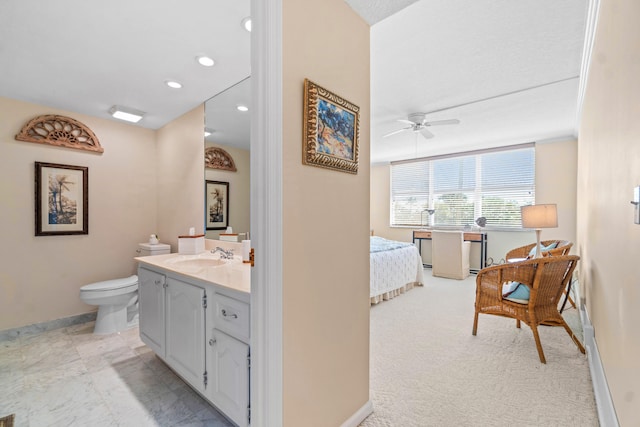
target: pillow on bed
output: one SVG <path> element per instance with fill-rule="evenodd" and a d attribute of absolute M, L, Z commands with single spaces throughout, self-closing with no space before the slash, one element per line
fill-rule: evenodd
<path fill-rule="evenodd" d="M 510 282 L 503 284 L 502 294 L 503 298 L 515 302 L 527 304 L 529 300 L 530 296 L 530 289 L 525 285 L 521 283 L 517 282 Z"/>
<path fill-rule="evenodd" d="M 552 249 L 556 248 L 558 242 L 553 242 L 547 246 L 541 245 L 541 252 L 547 252 Z M 537 250 L 537 245 L 534 245 L 532 249 L 530 250 L 529 254 L 529 258 L 533 258 L 536 256 Z"/>

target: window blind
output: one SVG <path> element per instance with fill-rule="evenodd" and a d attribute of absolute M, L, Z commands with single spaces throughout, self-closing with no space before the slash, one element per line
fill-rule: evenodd
<path fill-rule="evenodd" d="M 474 224 L 477 217 L 487 217 L 487 227 L 506 228 L 521 228 L 520 206 L 533 204 L 535 200 L 535 149 L 533 143 L 513 147 L 391 163 L 391 226 L 449 226 L 462 227 Z M 436 209 L 432 218 L 424 211 L 428 208 Z"/>

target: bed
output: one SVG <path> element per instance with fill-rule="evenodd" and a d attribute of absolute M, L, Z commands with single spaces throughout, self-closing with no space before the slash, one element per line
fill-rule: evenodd
<path fill-rule="evenodd" d="M 376 304 L 384 300 L 388 300 L 409 290 L 418 285 L 424 285 L 424 275 L 421 257 L 416 246 L 411 243 L 388 240 L 378 236 L 370 236 L 370 304 Z"/>

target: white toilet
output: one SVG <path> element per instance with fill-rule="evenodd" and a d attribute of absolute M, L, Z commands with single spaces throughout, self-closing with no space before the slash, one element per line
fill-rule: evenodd
<path fill-rule="evenodd" d="M 138 278 L 135 274 L 130 277 L 110 280 L 90 284 L 80 287 L 80 299 L 87 304 L 99 306 L 93 334 L 109 334 L 124 330 L 138 324 Z M 140 243 L 137 252 L 138 256 L 146 256 L 161 255 L 170 253 L 170 245 L 159 243 Z"/>
<path fill-rule="evenodd" d="M 87 304 L 99 306 L 94 329 L 94 334 L 109 334 L 127 329 L 129 327 L 137 324 L 138 280 L 136 274 L 126 278 L 116 279 L 93 283 L 81 287 L 80 292 L 80 299 Z"/>

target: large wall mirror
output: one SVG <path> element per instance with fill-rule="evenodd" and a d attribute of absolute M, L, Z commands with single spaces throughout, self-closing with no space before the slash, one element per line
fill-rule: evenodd
<path fill-rule="evenodd" d="M 220 168 L 205 167 L 205 182 L 203 186 L 205 193 L 205 225 L 206 237 L 210 239 L 218 239 L 221 233 L 226 233 L 226 228 L 231 227 L 234 234 L 239 234 L 239 240 L 243 239 L 250 230 L 250 132 L 251 102 L 250 77 L 246 77 L 230 87 L 214 96 L 205 102 L 205 151 L 227 154 L 233 161 L 236 171 Z M 210 150 L 215 148 L 220 150 Z"/>

